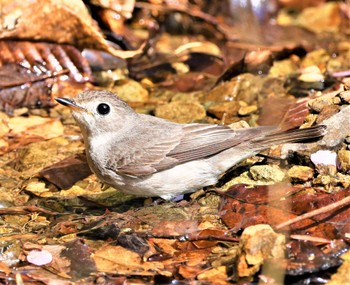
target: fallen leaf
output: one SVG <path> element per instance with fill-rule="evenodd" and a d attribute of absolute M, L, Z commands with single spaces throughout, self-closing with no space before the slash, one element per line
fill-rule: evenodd
<path fill-rule="evenodd" d="M 87 177 L 92 174 L 92 173 L 87 163 L 85 155 L 78 155 L 73 157 L 69 157 L 63 160 L 45 168 L 40 171 L 40 175 L 50 182 L 57 186 L 61 189 L 68 189 L 72 187 L 76 182 L 81 180 Z"/>
<path fill-rule="evenodd" d="M 60 120 L 51 118 L 45 118 L 37 116 L 32 116 L 28 117 L 14 117 L 9 119 L 8 124 L 10 130 L 10 134 L 13 135 L 24 136 L 22 135 L 30 136 L 39 137 L 43 139 L 48 139 L 57 137 L 63 134 L 63 126 Z"/>
<path fill-rule="evenodd" d="M 0 271 L 6 273 L 4 274 L 9 275 L 12 271 L 5 263 L 1 262 L 0 263 Z"/>
<path fill-rule="evenodd" d="M 7 28 L 0 30 L 0 38 L 5 39 L 9 38 L 16 39 L 29 40 L 28 39 L 52 42 L 63 44 L 70 44 L 82 48 L 100 49 L 111 53 L 116 56 L 124 58 L 132 57 L 141 51 L 119 51 L 110 46 L 106 41 L 91 17 L 83 2 L 78 0 L 37 0 L 28 2 L 18 1 L 4 1 L 2 8 L 7 13 L 2 16 Z M 41 28 L 45 25 L 45 29 Z"/>
<path fill-rule="evenodd" d="M 212 284 L 222 285 L 226 285 L 231 284 L 227 281 L 226 281 L 228 278 L 227 274 L 227 270 L 226 266 L 222 266 L 215 268 L 204 271 L 204 272 L 197 275 L 197 279 L 203 281 L 212 282 Z"/>
<path fill-rule="evenodd" d="M 12 87 L 30 83 L 49 78 L 59 77 L 61 75 L 67 75 L 76 82 L 86 82 L 92 80 L 92 71 L 87 61 L 79 50 L 73 46 L 53 44 L 42 42 L 42 43 L 23 41 L 0 41 L 0 49 L 3 50 L 3 56 L 0 60 L 0 68 L 8 69 L 7 65 L 11 66 L 17 74 L 14 72 L 10 73 L 0 72 L 0 87 Z"/>
<path fill-rule="evenodd" d="M 92 273 L 96 271 L 96 265 L 93 258 L 92 259 L 92 254 L 88 245 L 84 244 L 81 240 L 78 239 L 65 243 L 65 249 L 61 253 L 61 257 L 66 259 L 70 261 L 70 265 L 68 274 L 72 277 L 73 280 L 77 280 L 88 277 Z"/>
<path fill-rule="evenodd" d="M 165 273 L 163 264 L 159 262 L 143 262 L 141 257 L 136 253 L 132 251 L 126 249 L 120 246 L 115 246 L 107 245 L 96 251 L 93 256 L 98 270 L 104 272 L 133 275 L 135 274 L 143 276 L 152 276 L 156 274 L 160 274 L 169 275 L 170 272 Z"/>

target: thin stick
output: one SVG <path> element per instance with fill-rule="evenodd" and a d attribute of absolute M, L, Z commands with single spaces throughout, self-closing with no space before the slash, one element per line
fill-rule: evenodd
<path fill-rule="evenodd" d="M 32 205 L 28 206 L 20 206 L 16 207 L 0 208 L 0 215 L 26 215 L 32 212 L 37 212 L 50 215 L 57 215 L 60 213 L 48 210 L 38 206 Z"/>
<path fill-rule="evenodd" d="M 310 236 L 306 235 L 290 235 L 289 238 L 297 240 L 309 241 L 319 243 L 324 243 L 328 244 L 331 243 L 331 240 L 323 238 Z"/>
<path fill-rule="evenodd" d="M 305 219 L 313 217 L 317 215 L 325 213 L 345 206 L 349 204 L 350 204 L 350 196 L 348 196 L 341 200 L 331 204 L 323 207 L 304 214 L 297 217 L 289 220 L 285 222 L 281 223 L 276 226 L 275 225 L 275 229 L 279 230 L 285 227 L 290 225 L 301 221 Z"/>

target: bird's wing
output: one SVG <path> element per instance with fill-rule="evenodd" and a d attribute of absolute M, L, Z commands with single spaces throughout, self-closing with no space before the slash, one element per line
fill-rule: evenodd
<path fill-rule="evenodd" d="M 189 124 L 187 125 L 177 125 L 182 126 L 164 134 L 154 134 L 154 136 L 160 136 L 159 140 L 148 140 L 154 143 L 147 142 L 140 148 L 130 147 L 127 155 L 121 155 L 121 157 L 114 157 L 108 161 L 107 168 L 112 169 L 117 172 L 133 176 L 142 176 L 149 175 L 155 172 L 164 170 L 189 161 L 206 158 L 246 141 L 250 140 L 265 133 L 270 133 L 271 127 L 248 128 L 234 131 L 229 127 L 220 125 L 202 124 Z M 130 154 L 131 149 L 135 150 Z"/>
<path fill-rule="evenodd" d="M 169 152 L 167 156 L 177 159 L 181 163 L 197 159 L 200 159 L 212 156 L 226 149 L 230 148 L 254 137 L 253 134 L 253 128 L 245 129 L 234 131 L 230 127 L 221 125 L 199 124 L 190 124 L 188 125 L 184 125 L 183 130 L 183 136 L 180 142 L 173 150 Z"/>

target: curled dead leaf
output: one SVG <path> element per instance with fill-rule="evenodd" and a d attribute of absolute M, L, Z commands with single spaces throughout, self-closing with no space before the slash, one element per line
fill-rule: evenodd
<path fill-rule="evenodd" d="M 140 50 L 134 51 L 120 51 L 110 46 L 106 41 L 91 17 L 83 2 L 78 0 L 57 0 L 15 1 L 7 0 L 2 2 L 2 20 L 5 24 L 0 31 L 0 39 L 15 39 L 53 42 L 63 44 L 70 44 L 82 49 L 85 48 L 92 48 L 107 51 L 116 56 L 123 58 L 128 58 L 140 53 Z"/>

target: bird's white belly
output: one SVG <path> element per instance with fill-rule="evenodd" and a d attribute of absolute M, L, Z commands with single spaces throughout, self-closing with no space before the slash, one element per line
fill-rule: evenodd
<path fill-rule="evenodd" d="M 104 175 L 101 179 L 112 186 L 126 193 L 127 193 L 139 196 L 159 196 L 165 199 L 170 199 L 182 194 L 193 192 L 205 186 L 212 185 L 217 182 L 218 173 L 212 169 L 206 160 L 201 160 L 197 161 L 192 161 L 174 167 L 170 169 L 155 173 L 145 177 L 135 177 L 121 176 L 112 171 L 108 171 L 108 175 Z"/>

